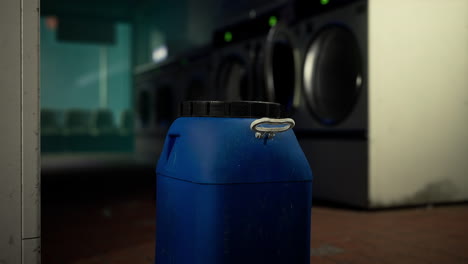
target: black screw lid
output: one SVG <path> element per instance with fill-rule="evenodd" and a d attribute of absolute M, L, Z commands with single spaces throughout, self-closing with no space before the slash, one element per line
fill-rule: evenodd
<path fill-rule="evenodd" d="M 255 118 L 267 117 L 274 118 L 281 118 L 281 105 L 277 103 L 257 101 L 237 101 L 233 102 L 217 101 L 187 101 L 180 104 L 180 117 L 232 117 Z"/>

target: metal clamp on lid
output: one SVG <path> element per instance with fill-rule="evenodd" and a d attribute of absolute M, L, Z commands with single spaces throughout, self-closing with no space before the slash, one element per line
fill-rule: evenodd
<path fill-rule="evenodd" d="M 250 129 L 254 131 L 256 138 L 261 138 L 265 137 L 270 138 L 274 137 L 276 133 L 281 133 L 293 128 L 295 124 L 294 120 L 290 118 L 284 118 L 280 119 L 272 118 L 262 118 L 253 121 L 250 126 Z"/>

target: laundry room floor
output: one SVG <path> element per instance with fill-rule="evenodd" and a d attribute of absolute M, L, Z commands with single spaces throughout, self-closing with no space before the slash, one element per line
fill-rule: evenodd
<path fill-rule="evenodd" d="M 43 173 L 42 232 L 42 262 L 49 264 L 119 264 L 147 264 L 154 263 L 155 199 L 153 169 L 127 170 L 119 169 L 119 173 L 106 171 L 84 171 Z M 322 264 L 410 263 L 414 264 L 423 263 L 468 263 L 468 203 L 459 204 L 430 206 L 373 211 L 357 210 L 315 204 L 312 210 L 312 227 L 311 264 Z"/>

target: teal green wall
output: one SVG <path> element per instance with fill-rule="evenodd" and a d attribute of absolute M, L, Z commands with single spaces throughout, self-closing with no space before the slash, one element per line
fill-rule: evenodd
<path fill-rule="evenodd" d="M 133 108 L 132 99 L 133 84 L 132 79 L 133 73 L 131 59 L 131 51 L 132 53 L 131 45 L 132 41 L 131 26 L 130 24 L 117 24 L 116 30 L 117 34 L 117 39 L 116 44 L 108 48 L 108 71 L 109 75 L 108 82 L 109 95 L 108 100 L 108 106 L 115 113 L 119 113 L 124 110 Z"/>
<path fill-rule="evenodd" d="M 100 52 L 103 45 L 83 43 L 57 42 L 55 36 L 55 32 L 45 26 L 45 18 L 41 18 L 40 32 L 41 36 L 40 42 L 41 96 L 41 108 L 50 108 L 62 110 L 73 108 L 79 108 L 91 110 L 99 108 L 99 82 Z M 131 59 L 131 25 L 120 23 L 116 25 L 116 44 L 107 46 L 107 57 L 108 107 L 114 112 L 114 116 L 117 121 L 121 111 L 132 108 L 131 88 L 132 84 Z"/>

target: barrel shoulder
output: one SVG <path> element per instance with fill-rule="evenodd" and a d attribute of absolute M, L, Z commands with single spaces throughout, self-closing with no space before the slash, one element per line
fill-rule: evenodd
<path fill-rule="evenodd" d="M 312 179 L 312 174 L 306 158 L 293 132 L 289 131 L 277 134 L 274 138 L 269 140 L 257 139 L 250 129 L 250 123 L 256 119 L 238 118 L 208 118 L 199 117 L 195 118 L 180 118 L 175 121 L 169 131 L 157 170 L 159 173 L 183 180 L 194 182 L 212 184 L 254 182 L 294 181 L 306 181 Z M 167 150 L 171 136 L 177 136 L 176 142 L 173 147 L 169 156 Z"/>

